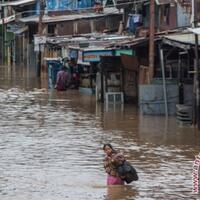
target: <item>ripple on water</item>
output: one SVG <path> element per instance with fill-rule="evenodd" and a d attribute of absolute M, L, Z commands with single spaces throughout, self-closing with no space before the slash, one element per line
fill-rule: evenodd
<path fill-rule="evenodd" d="M 107 127 L 109 123 L 105 124 L 104 113 L 99 114 L 82 108 L 87 107 L 92 107 L 85 98 L 90 98 L 77 94 L 62 96 L 62 99 L 55 94 L 51 94 L 46 91 L 26 91 L 16 88 L 8 90 L 0 90 L 0 155 L 1 159 L 0 166 L 1 173 L 0 178 L 0 197 L 5 200 L 37 200 L 60 200 L 64 199 L 77 200 L 89 200 L 100 199 L 104 200 L 131 199 L 192 199 L 191 188 L 191 178 L 192 156 L 188 156 L 188 150 L 176 146 L 164 144 L 160 145 L 147 141 L 143 141 L 140 137 L 139 129 L 136 124 L 132 127 L 132 118 L 128 117 L 128 122 L 123 119 L 123 114 L 114 116 L 110 121 L 112 128 Z M 106 177 L 102 165 L 103 156 L 102 145 L 110 141 L 114 146 L 123 152 L 136 168 L 139 174 L 140 180 L 128 186 L 118 187 L 105 187 Z M 116 126 L 116 119 L 120 118 L 120 127 Z M 138 118 L 135 115 L 133 120 Z M 190 150 L 194 149 L 189 145 Z M 123 127 L 123 122 L 127 125 Z"/>

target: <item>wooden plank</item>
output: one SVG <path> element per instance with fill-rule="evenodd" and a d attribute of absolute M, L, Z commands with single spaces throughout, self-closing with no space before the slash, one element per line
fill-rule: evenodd
<path fill-rule="evenodd" d="M 129 71 L 134 71 L 138 72 L 139 70 L 139 64 L 138 57 L 134 56 L 127 55 L 123 54 L 121 54 L 121 59 L 124 69 L 131 70 Z"/>

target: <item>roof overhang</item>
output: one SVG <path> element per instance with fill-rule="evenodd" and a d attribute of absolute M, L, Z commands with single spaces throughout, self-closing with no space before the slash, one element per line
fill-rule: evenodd
<path fill-rule="evenodd" d="M 106 8 L 102 14 L 96 13 L 91 12 L 91 13 L 80 13 L 68 15 L 52 16 L 44 15 L 42 21 L 44 23 L 51 23 L 67 21 L 72 21 L 84 19 L 93 19 L 107 16 L 122 15 L 122 12 L 120 12 L 115 8 Z M 38 23 L 39 21 L 39 16 L 37 15 L 33 15 L 35 16 L 24 17 L 26 18 L 21 18 L 20 21 L 24 23 Z"/>
<path fill-rule="evenodd" d="M 156 4 L 159 5 L 173 4 L 177 3 L 176 2 L 175 0 L 155 0 Z"/>
<path fill-rule="evenodd" d="M 29 4 L 36 3 L 36 0 L 19 0 L 17 1 L 13 1 L 5 3 L 0 4 L 0 7 L 11 6 L 16 6 L 25 5 Z"/>
<path fill-rule="evenodd" d="M 164 37 L 162 42 L 165 44 L 167 44 L 171 46 L 176 47 L 183 49 L 189 50 L 191 48 L 190 45 L 184 44 L 181 43 L 176 41 L 170 40 L 166 38 L 165 39 Z"/>
<path fill-rule="evenodd" d="M 11 16 L 6 17 L 2 19 L 0 19 L 0 25 L 5 24 L 6 24 L 15 20 L 16 16 L 15 15 L 11 15 Z"/>
<path fill-rule="evenodd" d="M 26 26 L 21 28 L 20 28 L 12 33 L 15 33 L 13 34 L 19 35 L 27 31 L 28 31 L 28 26 Z"/>
<path fill-rule="evenodd" d="M 189 31 L 195 34 L 196 34 L 200 35 L 200 28 L 188 28 Z"/>
<path fill-rule="evenodd" d="M 190 49 L 192 48 L 190 47 L 195 45 L 195 37 L 193 33 L 183 33 L 181 34 L 176 34 L 165 36 L 163 38 L 163 43 L 166 44 L 173 46 L 174 46 L 184 49 Z M 200 44 L 200 35 L 198 36 L 199 40 L 199 46 Z"/>

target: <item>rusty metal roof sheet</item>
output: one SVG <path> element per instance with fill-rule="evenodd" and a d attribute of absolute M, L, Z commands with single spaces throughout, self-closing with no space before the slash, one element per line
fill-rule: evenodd
<path fill-rule="evenodd" d="M 81 19 L 95 18 L 102 17 L 108 15 L 118 15 L 123 13 L 121 12 L 119 12 L 118 9 L 114 8 L 105 8 L 103 13 L 96 13 L 92 12 L 86 13 L 65 15 L 57 16 L 50 16 L 44 15 L 42 20 L 44 24 L 45 23 L 57 22 L 64 21 L 71 21 Z M 38 23 L 39 19 L 39 16 L 34 15 L 36 16 L 31 16 L 19 19 L 21 20 L 19 21 L 26 23 L 33 22 Z"/>
<path fill-rule="evenodd" d="M 131 40 L 134 37 L 130 36 L 123 36 L 112 34 L 83 34 L 78 37 L 66 36 L 65 36 L 47 37 L 47 41 L 48 43 L 57 44 L 64 46 L 67 44 L 74 44 L 74 46 L 82 42 L 86 42 L 90 44 L 90 46 L 106 46 L 109 44 L 114 44 L 118 43 L 118 41 L 126 40 L 127 41 Z"/>
<path fill-rule="evenodd" d="M 141 40 L 135 39 L 135 44 L 134 41 L 134 37 L 132 36 L 127 36 L 113 35 L 106 34 L 108 35 L 100 34 L 98 36 L 90 34 L 92 35 L 91 36 L 90 38 L 87 34 L 84 38 L 84 35 L 83 35 L 79 37 L 66 36 L 58 37 L 51 37 L 47 38 L 47 43 L 50 45 L 54 45 L 62 47 L 65 47 L 73 49 L 80 49 L 86 51 L 97 50 L 120 49 L 127 48 L 132 48 L 133 45 L 136 45 L 136 42 L 144 42 L 144 38 Z M 88 44 L 87 47 L 81 47 L 81 45 L 79 45 L 83 42 Z M 127 45 L 128 43 L 128 47 Z"/>
<path fill-rule="evenodd" d="M 75 48 L 79 49 L 80 48 L 79 43 L 83 42 L 84 43 L 89 43 L 88 48 L 108 48 L 121 49 L 125 49 L 139 46 L 148 44 L 149 38 L 145 37 L 142 37 L 136 38 L 133 36 L 123 36 L 115 34 L 99 34 L 95 33 L 97 34 L 82 34 L 78 36 L 80 37 L 66 36 L 47 37 L 47 43 L 62 46 L 69 46 L 69 44 L 71 48 Z M 161 40 L 161 37 L 157 37 L 156 36 L 155 41 Z"/>
<path fill-rule="evenodd" d="M 149 39 L 145 37 L 141 37 L 139 38 L 134 38 L 130 39 L 122 40 L 116 43 L 110 45 L 113 47 L 118 48 L 130 48 L 140 45 L 147 43 L 149 40 Z"/>

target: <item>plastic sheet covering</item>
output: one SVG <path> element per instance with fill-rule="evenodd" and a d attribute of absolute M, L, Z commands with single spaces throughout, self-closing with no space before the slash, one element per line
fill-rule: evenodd
<path fill-rule="evenodd" d="M 60 11 L 64 10 L 71 9 L 73 10 L 74 9 L 85 8 L 92 7 L 94 3 L 94 1 L 92 0 L 46 0 L 46 10 L 62 10 Z M 37 13 L 39 13 L 39 0 L 38 0 L 36 8 L 37 9 Z"/>

